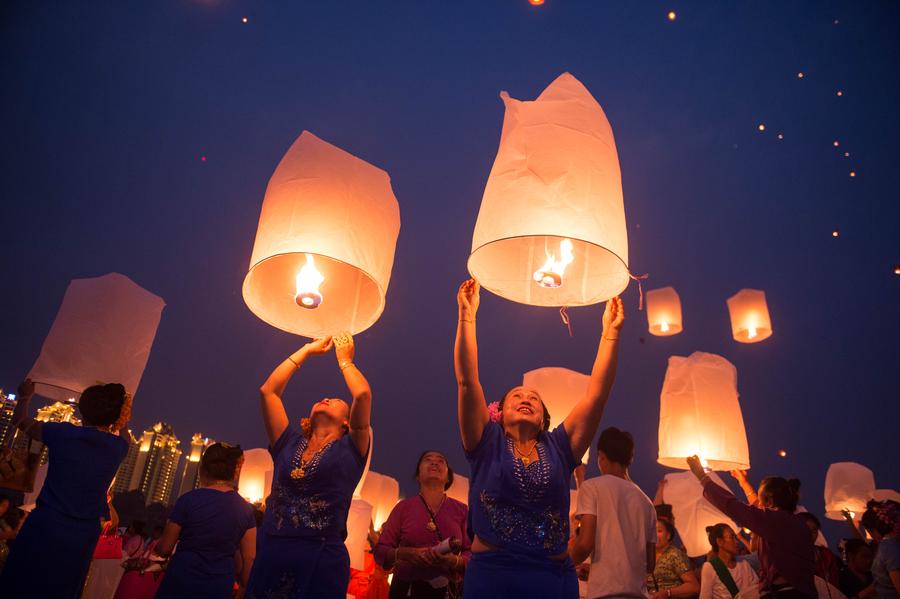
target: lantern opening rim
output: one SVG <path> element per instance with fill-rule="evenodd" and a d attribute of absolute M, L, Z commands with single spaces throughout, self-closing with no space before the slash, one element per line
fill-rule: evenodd
<path fill-rule="evenodd" d="M 750 470 L 750 464 L 741 462 L 706 458 L 711 471 Z M 659 456 L 656 462 L 661 465 L 680 470 L 691 470 L 686 461 L 688 456 L 681 457 L 679 456 Z"/>

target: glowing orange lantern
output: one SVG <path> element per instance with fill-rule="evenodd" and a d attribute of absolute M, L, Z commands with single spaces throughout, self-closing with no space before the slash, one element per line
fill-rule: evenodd
<path fill-rule="evenodd" d="M 273 460 L 268 450 L 261 448 L 255 448 L 244 451 L 244 461 L 240 473 L 238 483 L 238 493 L 248 501 L 252 503 L 257 503 L 266 499 L 271 491 L 272 474 L 274 470 Z"/>
<path fill-rule="evenodd" d="M 682 469 L 688 468 L 686 458 L 693 455 L 699 456 L 704 465 L 714 470 L 748 469 L 750 465 L 747 439 L 737 392 L 737 370 L 729 361 L 718 355 L 701 352 L 695 352 L 688 357 L 670 356 L 661 394 L 659 429 L 659 464 Z"/>
<path fill-rule="evenodd" d="M 550 431 L 561 424 L 578 402 L 586 396 L 588 385 L 590 380 L 589 376 L 569 369 L 557 367 L 544 367 L 525 373 L 523 377 L 523 385 L 535 389 L 546 406 L 551 416 Z M 587 463 L 588 453 L 583 456 L 575 456 L 581 458 L 583 463 Z"/>
<path fill-rule="evenodd" d="M 396 479 L 370 470 L 367 475 L 361 491 L 361 498 L 372 505 L 372 518 L 376 530 L 380 529 L 382 525 L 387 519 L 391 511 L 399 500 L 399 484 Z"/>
<path fill-rule="evenodd" d="M 573 76 L 565 72 L 549 85 L 535 101 L 519 101 L 501 93 L 506 109 L 499 149 L 485 189 L 474 232 L 468 270 L 485 289 L 512 301 L 539 306 L 578 306 L 602 302 L 621 292 L 629 282 L 627 237 L 620 169 L 612 130 L 602 109 L 586 88 Z"/>
<path fill-rule="evenodd" d="M 875 489 L 874 473 L 866 467 L 854 462 L 840 462 L 831 464 L 826 473 L 824 494 L 826 517 L 835 520 L 843 520 L 842 510 L 849 510 L 855 517 L 865 511 L 867 502 L 874 497 Z"/>
<path fill-rule="evenodd" d="M 744 343 L 755 343 L 766 339 L 772 335 L 772 327 L 764 291 L 759 290 L 743 289 L 727 300 L 727 304 L 731 322 L 733 337 L 736 341 Z"/>
<path fill-rule="evenodd" d="M 454 479 L 452 484 L 447 491 L 447 496 L 460 502 L 468 505 L 469 484 L 469 480 L 460 474 L 454 473 Z"/>
<path fill-rule="evenodd" d="M 682 321 L 682 312 L 680 298 L 672 286 L 648 291 L 645 296 L 646 301 L 648 324 L 650 333 L 657 336 L 669 336 L 677 334 L 683 330 Z"/>
<path fill-rule="evenodd" d="M 270 179 L 263 204 L 249 270 L 243 285 L 243 297 L 250 310 L 266 322 L 282 330 L 310 337 L 319 337 L 346 331 L 355 334 L 369 328 L 382 313 L 392 268 L 396 241 L 400 225 L 399 210 L 387 173 L 304 131 L 284 156 Z"/>

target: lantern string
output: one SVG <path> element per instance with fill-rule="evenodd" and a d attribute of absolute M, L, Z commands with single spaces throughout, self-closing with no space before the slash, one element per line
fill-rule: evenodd
<path fill-rule="evenodd" d="M 563 323 L 567 326 L 570 337 L 573 337 L 573 333 L 571 325 L 570 318 L 567 312 L 567 306 L 561 307 L 559 312 Z"/>
<path fill-rule="evenodd" d="M 649 275 L 647 272 L 641 275 L 635 275 L 629 271 L 628 272 L 629 277 L 637 282 L 639 290 L 639 311 L 643 310 L 643 298 L 642 281 L 648 279 Z"/>

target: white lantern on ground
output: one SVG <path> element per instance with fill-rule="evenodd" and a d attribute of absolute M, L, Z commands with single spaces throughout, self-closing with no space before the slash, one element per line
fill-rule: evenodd
<path fill-rule="evenodd" d="M 773 332 L 764 290 L 743 289 L 727 300 L 734 340 L 744 343 L 753 343 L 761 341 L 771 336 Z"/>
<path fill-rule="evenodd" d="M 399 500 L 399 484 L 396 479 L 370 470 L 361 491 L 361 498 L 372 505 L 372 517 L 376 531 L 380 529 Z"/>
<path fill-rule="evenodd" d="M 272 474 L 275 469 L 271 455 L 267 449 L 255 448 L 244 451 L 244 461 L 240 473 L 238 484 L 238 493 L 251 503 L 257 503 L 266 499 L 271 491 Z"/>
<path fill-rule="evenodd" d="M 666 484 L 663 490 L 665 503 L 672 505 L 675 526 L 689 556 L 694 557 L 707 554 L 710 550 L 706 527 L 721 523 L 727 524 L 737 533 L 739 529 L 736 524 L 703 497 L 703 487 L 692 472 L 684 472 L 665 475 Z M 716 473 L 712 472 L 709 476 L 719 487 L 728 488 Z"/>
<path fill-rule="evenodd" d="M 683 330 L 682 319 L 682 311 L 680 299 L 674 288 L 666 287 L 649 291 L 645 294 L 649 332 L 656 336 L 669 336 L 677 334 Z"/>
<path fill-rule="evenodd" d="M 603 110 L 585 87 L 573 76 L 565 72 L 549 85 L 535 101 L 519 101 L 501 93 L 506 109 L 499 149 L 485 189 L 474 233 L 468 270 L 483 287 L 508 300 L 538 306 L 579 306 L 602 302 L 622 292 L 629 282 L 627 236 L 619 163 L 612 130 Z"/>
<path fill-rule="evenodd" d="M 365 555 L 368 544 L 368 534 L 373 511 L 373 507 L 363 499 L 353 499 L 348 512 L 347 525 L 347 535 L 345 542 L 350 558 L 350 567 L 359 570 L 365 570 Z"/>
<path fill-rule="evenodd" d="M 457 473 L 454 473 L 454 480 L 447 492 L 447 496 L 464 504 L 468 505 L 469 483 L 469 479 Z"/>
<path fill-rule="evenodd" d="M 28 376 L 35 382 L 36 394 L 62 402 L 79 395 L 84 389 L 98 383 L 121 383 L 132 396 L 136 392 L 148 359 L 165 303 L 161 298 L 144 289 L 120 273 L 110 273 L 101 277 L 74 280 L 69 284 L 57 316 L 43 345 L 39 356 Z"/>
<path fill-rule="evenodd" d="M 578 402 L 586 397 L 590 376 L 566 368 L 556 367 L 544 367 L 525 373 L 523 377 L 523 386 L 535 389 L 548 409 L 551 417 L 550 430 L 554 429 L 563 422 Z M 587 463 L 589 451 L 580 457 L 583 463 Z"/>
<path fill-rule="evenodd" d="M 737 391 L 737 370 L 729 361 L 718 355 L 695 351 L 688 358 L 676 356 L 670 357 L 661 394 L 659 430 L 659 463 L 674 468 L 687 469 L 686 457 L 698 455 L 705 465 L 714 470 L 746 469 L 750 467 L 748 444 Z"/>
<path fill-rule="evenodd" d="M 868 468 L 855 462 L 838 462 L 830 465 L 826 473 L 824 494 L 826 517 L 836 520 L 843 520 L 842 510 L 846 509 L 853 513 L 854 519 L 865 511 L 867 502 L 874 497 L 875 489 L 874 473 Z"/>
<path fill-rule="evenodd" d="M 396 241 L 400 226 L 399 209 L 386 172 L 304 131 L 284 156 L 270 179 L 263 204 L 249 270 L 243 285 L 243 298 L 252 312 L 271 325 L 289 332 L 310 337 L 320 337 L 346 331 L 356 334 L 370 327 L 382 313 L 392 268 Z"/>

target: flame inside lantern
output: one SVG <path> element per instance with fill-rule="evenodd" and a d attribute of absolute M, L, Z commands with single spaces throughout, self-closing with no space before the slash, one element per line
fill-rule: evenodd
<path fill-rule="evenodd" d="M 664 321 L 660 323 L 660 331 L 664 333 L 668 332 L 670 331 L 670 327 L 668 323 Z"/>
<path fill-rule="evenodd" d="M 574 261 L 573 246 L 572 242 L 568 239 L 563 239 L 560 244 L 560 258 L 558 261 L 555 255 L 545 250 L 547 260 L 541 268 L 536 271 L 533 276 L 538 285 L 545 288 L 556 288 L 562 285 L 566 267 Z"/>
<path fill-rule="evenodd" d="M 310 254 L 306 254 L 306 263 L 296 275 L 296 291 L 295 300 L 298 305 L 304 308 L 311 309 L 317 308 L 323 302 L 323 297 L 318 287 L 324 282 L 324 277 L 316 268 L 313 256 Z"/>

